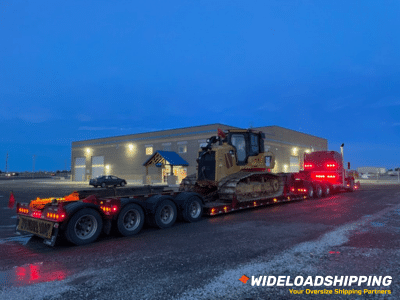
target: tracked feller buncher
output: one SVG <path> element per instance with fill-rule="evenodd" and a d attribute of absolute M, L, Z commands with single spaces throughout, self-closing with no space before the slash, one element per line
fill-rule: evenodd
<path fill-rule="evenodd" d="M 225 131 L 218 129 L 218 136 L 212 136 L 208 141 L 206 146 L 201 148 L 198 155 L 197 164 L 197 174 L 190 175 L 183 179 L 180 189 L 184 191 L 191 191 L 199 193 L 203 195 L 206 202 L 211 202 L 217 199 L 219 202 L 230 203 L 233 201 L 242 202 L 249 202 L 269 198 L 278 197 L 285 194 L 290 175 L 278 174 L 271 173 L 270 170 L 274 168 L 274 154 L 271 152 L 264 152 L 264 142 L 265 136 L 263 132 L 249 130 L 233 129 Z"/>

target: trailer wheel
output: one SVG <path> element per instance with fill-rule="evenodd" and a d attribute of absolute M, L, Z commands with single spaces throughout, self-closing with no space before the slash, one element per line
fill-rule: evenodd
<path fill-rule="evenodd" d="M 73 215 L 69 221 L 66 229 L 65 233 L 67 240 L 76 245 L 83 245 L 88 244 L 93 242 L 97 239 L 101 232 L 103 223 L 100 214 L 96 210 L 89 208 L 84 208 Z"/>
<path fill-rule="evenodd" d="M 202 201 L 196 196 L 192 196 L 187 200 L 183 209 L 182 214 L 183 219 L 187 222 L 194 222 L 198 221 L 202 218 L 203 208 Z"/>
<path fill-rule="evenodd" d="M 117 223 L 118 230 L 121 235 L 126 236 L 131 236 L 137 234 L 142 228 L 144 224 L 144 213 L 142 208 L 136 204 L 132 203 L 125 206 L 121 211 L 118 216 Z"/>
<path fill-rule="evenodd" d="M 177 209 L 175 205 L 172 201 L 166 199 L 161 202 L 158 206 L 153 217 L 154 217 L 155 226 L 156 225 L 160 228 L 166 228 L 170 227 L 175 223 L 177 216 Z"/>
<path fill-rule="evenodd" d="M 321 198 L 323 193 L 321 185 L 317 184 L 315 186 L 315 198 Z"/>

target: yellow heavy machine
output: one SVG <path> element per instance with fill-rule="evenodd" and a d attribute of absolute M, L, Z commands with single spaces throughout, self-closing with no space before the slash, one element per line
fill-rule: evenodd
<path fill-rule="evenodd" d="M 265 134 L 259 131 L 234 129 L 226 131 L 218 130 L 218 136 L 212 136 L 208 141 L 207 145 L 199 150 L 197 162 L 197 173 L 186 177 L 182 182 L 180 187 L 182 191 L 192 191 L 202 194 L 207 202 L 214 201 L 218 198 L 220 202 L 230 202 L 234 199 L 239 202 L 254 201 L 267 198 L 277 197 L 283 195 L 286 180 L 285 176 L 271 173 L 270 170 L 274 168 L 274 162 L 275 158 L 273 152 L 264 152 L 264 144 Z"/>

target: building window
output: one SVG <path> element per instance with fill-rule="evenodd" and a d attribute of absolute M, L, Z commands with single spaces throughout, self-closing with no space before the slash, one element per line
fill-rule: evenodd
<path fill-rule="evenodd" d="M 181 153 L 186 153 L 187 151 L 187 145 L 178 145 L 178 152 Z"/>
<path fill-rule="evenodd" d="M 177 142 L 178 148 L 178 153 L 186 153 L 187 151 L 187 141 L 179 141 L 181 142 Z"/>
<path fill-rule="evenodd" d="M 146 145 L 145 147 L 145 151 L 146 155 L 152 155 L 153 153 L 153 146 L 151 145 Z"/>

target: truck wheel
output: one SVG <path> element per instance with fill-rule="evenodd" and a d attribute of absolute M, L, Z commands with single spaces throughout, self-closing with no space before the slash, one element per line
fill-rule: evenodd
<path fill-rule="evenodd" d="M 97 239 L 101 232 L 103 223 L 100 214 L 96 210 L 89 208 L 84 208 L 73 215 L 69 221 L 65 232 L 67 240 L 76 245 L 81 245 L 88 244 L 93 242 Z"/>
<path fill-rule="evenodd" d="M 310 184 L 307 188 L 307 198 L 311 199 L 312 198 L 314 197 L 314 189 L 312 185 Z"/>
<path fill-rule="evenodd" d="M 331 193 L 331 188 L 329 184 L 326 184 L 324 187 L 324 196 L 328 197 Z"/>
<path fill-rule="evenodd" d="M 118 216 L 117 223 L 118 230 L 121 235 L 126 236 L 131 236 L 137 234 L 142 228 L 144 224 L 144 213 L 142 208 L 138 205 L 133 203 L 125 206 L 121 211 Z"/>
<path fill-rule="evenodd" d="M 175 223 L 177 216 L 177 209 L 175 205 L 172 201 L 168 200 L 163 200 L 158 206 L 156 210 L 154 215 L 154 219 L 155 225 L 156 225 L 160 228 L 166 228 L 170 227 Z"/>
<path fill-rule="evenodd" d="M 316 186 L 315 184 L 315 198 L 321 198 L 323 193 L 321 185 L 317 184 Z"/>
<path fill-rule="evenodd" d="M 354 190 L 354 181 L 352 178 L 350 181 L 350 186 L 347 190 L 350 192 L 353 192 Z"/>
<path fill-rule="evenodd" d="M 191 196 L 186 202 L 183 209 L 182 214 L 183 219 L 187 222 L 194 222 L 198 221 L 202 218 L 203 208 L 202 201 L 196 196 Z"/>
<path fill-rule="evenodd" d="M 101 185 L 102 188 L 105 188 L 106 186 L 107 185 L 103 182 Z"/>

